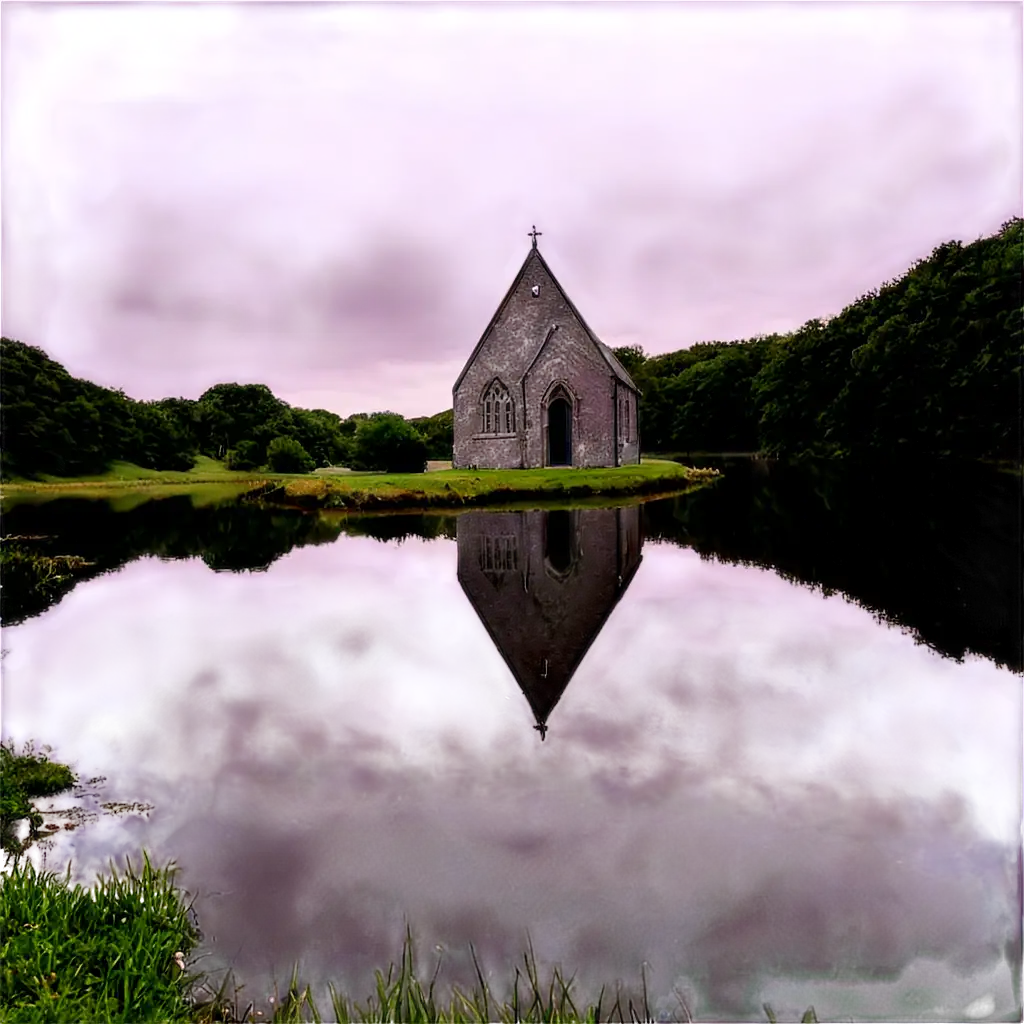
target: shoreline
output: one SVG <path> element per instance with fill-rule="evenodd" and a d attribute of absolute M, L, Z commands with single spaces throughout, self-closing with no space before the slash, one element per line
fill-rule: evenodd
<path fill-rule="evenodd" d="M 614 498 L 638 498 L 681 493 L 718 478 L 717 471 L 696 469 L 665 460 L 633 466 L 602 469 L 478 470 L 441 470 L 429 474 L 375 475 L 371 477 L 336 477 L 298 478 L 280 483 L 270 483 L 264 489 L 249 492 L 243 499 L 261 504 L 305 510 L 352 512 L 422 512 L 488 507 L 508 507 L 540 502 L 548 504 Z"/>
<path fill-rule="evenodd" d="M 154 472 L 145 476 L 138 471 L 122 477 L 36 481 L 14 481 L 0 485 L 0 497 L 5 505 L 79 497 L 99 500 L 132 497 L 142 501 L 187 494 L 195 501 L 235 498 L 256 504 L 309 511 L 330 510 L 349 512 L 424 511 L 519 504 L 526 502 L 560 502 L 602 498 L 626 498 L 676 494 L 709 483 L 720 475 L 714 470 L 693 468 L 668 460 L 645 460 L 638 465 L 601 469 L 456 470 L 439 469 L 417 474 L 341 473 L 286 474 Z"/>

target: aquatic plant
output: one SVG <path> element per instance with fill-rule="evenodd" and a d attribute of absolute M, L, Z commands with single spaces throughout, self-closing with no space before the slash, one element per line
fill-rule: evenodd
<path fill-rule="evenodd" d="M 35 806 L 34 800 L 61 794 L 75 787 L 77 778 L 69 766 L 49 760 L 47 748 L 37 751 L 30 743 L 19 752 L 12 743 L 2 743 L 0 747 L 0 849 L 10 856 L 17 857 L 39 837 L 43 821 L 42 815 Z M 30 829 L 24 839 L 18 837 L 18 827 L 21 821 L 27 821 Z"/>

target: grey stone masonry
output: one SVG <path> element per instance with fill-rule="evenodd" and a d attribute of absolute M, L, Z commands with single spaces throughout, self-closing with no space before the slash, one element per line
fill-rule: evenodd
<path fill-rule="evenodd" d="M 546 466 L 605 467 L 638 463 L 640 447 L 637 414 L 639 392 L 631 378 L 609 349 L 593 334 L 534 245 L 453 388 L 454 426 L 453 465 L 457 468 L 526 468 Z"/>

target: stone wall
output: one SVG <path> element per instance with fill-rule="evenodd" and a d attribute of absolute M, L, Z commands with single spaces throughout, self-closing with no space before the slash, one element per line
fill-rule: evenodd
<path fill-rule="evenodd" d="M 562 381 L 573 398 L 573 465 L 584 467 L 610 466 L 639 461 L 639 447 L 635 428 L 636 402 L 632 395 L 632 433 L 617 436 L 617 401 L 621 385 L 535 250 L 526 259 L 519 277 L 473 356 L 453 393 L 454 423 L 453 465 L 458 468 L 519 468 L 547 465 L 547 397 L 556 382 Z M 496 377 L 509 389 L 515 405 L 515 429 L 512 433 L 483 434 L 481 409 L 482 395 Z"/>

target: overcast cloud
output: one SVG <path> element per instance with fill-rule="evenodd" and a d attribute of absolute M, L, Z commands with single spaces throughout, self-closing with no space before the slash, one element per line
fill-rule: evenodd
<path fill-rule="evenodd" d="M 1016 3 L 575 5 L 3 4 L 3 333 L 40 346 L 74 372 L 143 398 L 198 394 L 219 380 L 262 381 L 295 405 L 322 405 L 342 413 L 388 407 L 412 416 L 448 407 L 452 383 L 525 255 L 531 223 L 542 229 L 541 249 L 593 328 L 610 344 L 640 343 L 650 352 L 796 327 L 845 305 L 950 238 L 969 240 L 992 231 L 1021 208 L 1021 7 Z"/>

